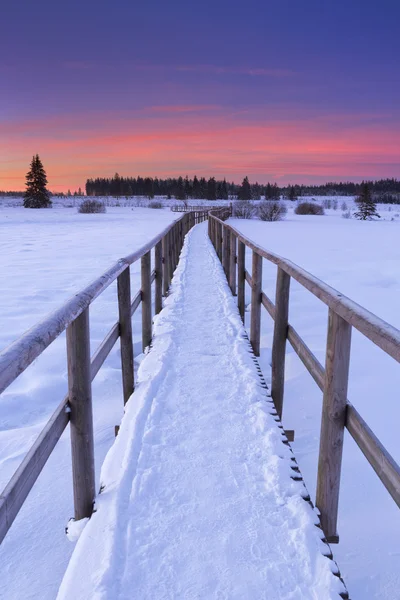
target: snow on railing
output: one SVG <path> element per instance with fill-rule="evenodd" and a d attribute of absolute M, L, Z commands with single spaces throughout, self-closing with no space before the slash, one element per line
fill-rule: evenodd
<path fill-rule="evenodd" d="M 250 341 L 255 355 L 260 356 L 261 305 L 264 306 L 274 321 L 274 332 L 273 336 L 271 394 L 278 416 L 282 418 L 284 386 L 285 350 L 287 339 L 323 393 L 323 402 L 316 499 L 316 505 L 321 514 L 321 523 L 327 542 L 338 543 L 337 521 L 344 429 L 347 429 L 396 503 L 400 508 L 400 468 L 354 407 L 347 400 L 351 336 L 352 326 L 359 331 L 397 361 L 400 362 L 400 331 L 292 262 L 258 246 L 211 211 L 208 222 L 209 236 L 220 259 L 233 295 L 237 294 L 239 311 L 243 322 L 245 313 L 245 282 L 251 286 Z M 328 329 L 325 370 L 288 321 L 290 277 L 297 281 L 329 307 Z M 262 264 L 263 258 L 277 265 L 276 298 L 275 305 L 262 290 Z M 252 274 L 247 271 L 245 265 L 245 246 L 252 250 Z M 286 431 L 287 438 L 293 441 L 294 431 Z"/>

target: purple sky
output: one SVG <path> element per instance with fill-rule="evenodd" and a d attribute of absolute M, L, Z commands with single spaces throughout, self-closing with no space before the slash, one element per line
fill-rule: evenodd
<path fill-rule="evenodd" d="M 62 3 L 46 0 L 5 0 L 2 10 L 2 33 L 0 40 L 0 189 L 22 189 L 31 156 L 38 151 L 48 172 L 50 189 L 57 190 L 82 188 L 87 177 L 112 175 L 116 171 L 124 175 L 214 175 L 238 181 L 246 174 L 254 181 L 311 182 L 340 179 L 400 177 L 400 38 L 398 31 L 400 4 L 396 1 L 291 0 L 261 1 L 148 2 L 88 0 Z"/>

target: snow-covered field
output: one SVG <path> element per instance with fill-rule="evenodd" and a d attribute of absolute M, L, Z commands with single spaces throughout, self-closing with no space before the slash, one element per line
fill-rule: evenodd
<path fill-rule="evenodd" d="M 399 207 L 378 206 L 381 221 L 365 222 L 340 218 L 340 211 L 328 210 L 326 216 L 296 216 L 290 210 L 285 221 L 272 223 L 231 219 L 232 225 L 263 247 L 290 259 L 400 329 L 400 236 Z M 400 515 L 397 507 L 350 436 L 346 433 L 339 512 L 339 527 L 340 543 L 333 550 L 353 600 L 392 600 L 399 597 L 400 581 Z M 398 426 L 400 415 L 398 392 L 400 385 L 400 366 L 360 334 L 353 329 L 349 392 L 349 398 L 395 459 L 400 462 Z M 310 493 L 315 498 L 316 475 L 322 394 L 288 343 L 283 426 L 295 429 L 296 437 L 293 447 Z M 290 322 L 324 365 L 327 324 L 327 307 L 293 280 L 290 295 Z M 261 366 L 265 375 L 269 374 L 269 363 L 272 335 L 272 320 L 263 309 Z M 273 301 L 275 296 L 276 267 L 263 260 L 263 289 Z M 251 254 L 246 252 L 246 268 L 251 271 Z M 246 284 L 248 303 L 251 297 Z"/>
<path fill-rule="evenodd" d="M 140 247 L 180 215 L 170 211 L 139 208 L 109 208 L 106 214 L 90 215 L 78 214 L 75 208 L 56 208 L 36 211 L 19 208 L 0 208 L 0 270 L 2 281 L 0 299 L 0 349 L 4 347 L 79 290 L 97 277 L 120 258 Z M 0 597 L 8 600 L 51 599 L 55 597 L 73 547 L 64 534 L 64 527 L 73 513 L 69 432 L 68 427 L 0 548 Z M 64 396 L 67 388 L 65 339 L 64 334 L 54 342 L 0 398 L 0 484 L 3 488 L 53 411 Z M 114 440 L 114 426 L 120 423 L 123 412 L 119 351 L 118 343 L 94 381 L 93 390 L 96 455 L 96 469 L 98 473 L 105 455 Z M 118 318 L 116 284 L 112 284 L 92 305 L 90 311 L 92 353 Z M 133 320 L 136 357 L 141 352 L 140 309 Z M 140 289 L 140 263 L 131 266 L 133 293 Z"/>
<path fill-rule="evenodd" d="M 0 297 L 0 349 L 4 347 L 121 257 L 139 247 L 179 215 L 168 210 L 153 210 L 137 207 L 112 207 L 103 215 L 79 215 L 74 208 L 57 207 L 44 211 L 26 211 L 5 199 L 0 202 L 0 271 L 2 275 L 2 289 Z M 400 289 L 400 207 L 379 207 L 383 220 L 371 223 L 342 218 L 341 203 L 353 204 L 351 199 L 338 198 L 338 210 L 328 209 L 324 217 L 294 216 L 291 202 L 286 221 L 275 223 L 231 220 L 233 224 L 261 245 L 289 258 L 400 329 L 399 293 Z M 73 547 L 62 531 L 73 511 L 69 439 L 67 431 L 60 441 L 12 528 L 0 548 L 0 597 L 8 600 L 38 598 L 49 600 L 55 597 Z M 348 435 L 345 441 L 339 524 L 340 544 L 333 550 L 354 600 L 392 600 L 400 595 L 399 552 L 400 517 L 397 508 L 352 440 Z M 62 335 L 0 398 L 0 486 L 7 482 L 53 410 L 67 391 L 65 340 Z M 398 425 L 400 413 L 397 398 L 400 381 L 400 370 L 395 362 L 355 331 L 353 335 L 349 398 L 395 458 L 399 461 Z M 322 394 L 288 345 L 284 425 L 297 431 L 294 449 L 310 492 L 314 497 Z M 119 423 L 123 412 L 118 343 L 93 385 L 97 473 L 114 437 L 114 425 Z M 327 307 L 292 281 L 291 292 L 290 321 L 320 360 L 324 363 L 327 317 Z M 112 285 L 91 307 L 92 352 L 117 319 L 116 286 Z M 267 376 L 272 324 L 266 312 L 263 318 L 262 367 Z M 264 262 L 264 289 L 273 300 L 276 268 Z M 134 319 L 135 353 L 140 354 L 139 312 Z M 139 263 L 132 268 L 132 290 L 139 290 Z"/>

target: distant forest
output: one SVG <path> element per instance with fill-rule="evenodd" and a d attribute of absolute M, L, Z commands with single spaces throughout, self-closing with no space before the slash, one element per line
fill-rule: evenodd
<path fill-rule="evenodd" d="M 112 178 L 104 178 L 88 179 L 86 183 L 86 195 L 91 196 L 145 196 L 151 198 L 155 196 L 164 196 L 181 200 L 190 199 L 205 199 L 209 200 L 224 199 L 260 199 L 262 195 L 269 199 L 274 199 L 282 196 L 289 199 L 294 199 L 301 196 L 345 196 L 358 195 L 361 188 L 361 183 L 345 182 L 336 183 L 332 182 L 317 186 L 301 185 L 290 185 L 280 188 L 276 183 L 263 185 L 258 183 L 249 183 L 247 176 L 240 185 L 225 180 L 217 180 L 213 177 L 207 179 L 203 177 L 190 179 L 181 177 L 164 179 L 158 178 L 142 178 L 120 177 L 117 172 Z M 394 178 L 368 182 L 372 194 L 379 196 L 379 202 L 400 202 L 400 181 Z"/>
<path fill-rule="evenodd" d="M 356 196 L 360 193 L 361 183 L 345 182 L 336 183 L 332 182 L 321 185 L 291 185 L 280 187 L 275 183 L 260 184 L 250 183 L 246 176 L 241 184 L 237 184 L 223 180 L 218 180 L 213 177 L 208 179 L 194 176 L 193 179 L 180 177 L 176 178 L 122 177 L 116 173 L 113 177 L 88 179 L 85 188 L 87 196 L 144 196 L 150 198 L 157 196 L 163 196 L 180 200 L 193 199 L 205 199 L 209 200 L 226 199 L 260 199 L 263 195 L 268 199 L 275 199 L 281 197 L 293 200 L 302 196 Z M 367 182 L 375 200 L 382 203 L 400 203 L 400 181 L 393 178 Z M 0 197 L 21 196 L 23 192 L 0 192 Z M 66 194 L 52 193 L 57 196 L 83 195 L 80 188 L 72 195 L 70 191 Z"/>

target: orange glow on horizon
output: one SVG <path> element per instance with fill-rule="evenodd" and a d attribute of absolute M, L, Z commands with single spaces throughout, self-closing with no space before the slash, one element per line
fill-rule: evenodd
<path fill-rule="evenodd" d="M 282 111 L 263 111 L 251 119 L 245 111 L 230 115 L 217 106 L 179 106 L 150 107 L 129 115 L 90 114 L 57 116 L 14 123 L 0 123 L 0 154 L 6 158 L 0 164 L 0 190 L 23 190 L 31 156 L 37 152 L 41 156 L 48 175 L 50 189 L 54 191 L 83 188 L 87 177 L 112 176 L 116 171 L 125 176 L 166 176 L 189 175 L 225 177 L 238 182 L 247 174 L 252 181 L 263 183 L 274 181 L 282 185 L 289 182 L 309 183 L 322 179 L 376 178 L 393 176 L 393 170 L 400 162 L 399 131 L 382 119 L 379 124 L 368 115 L 304 115 L 295 121 Z"/>

